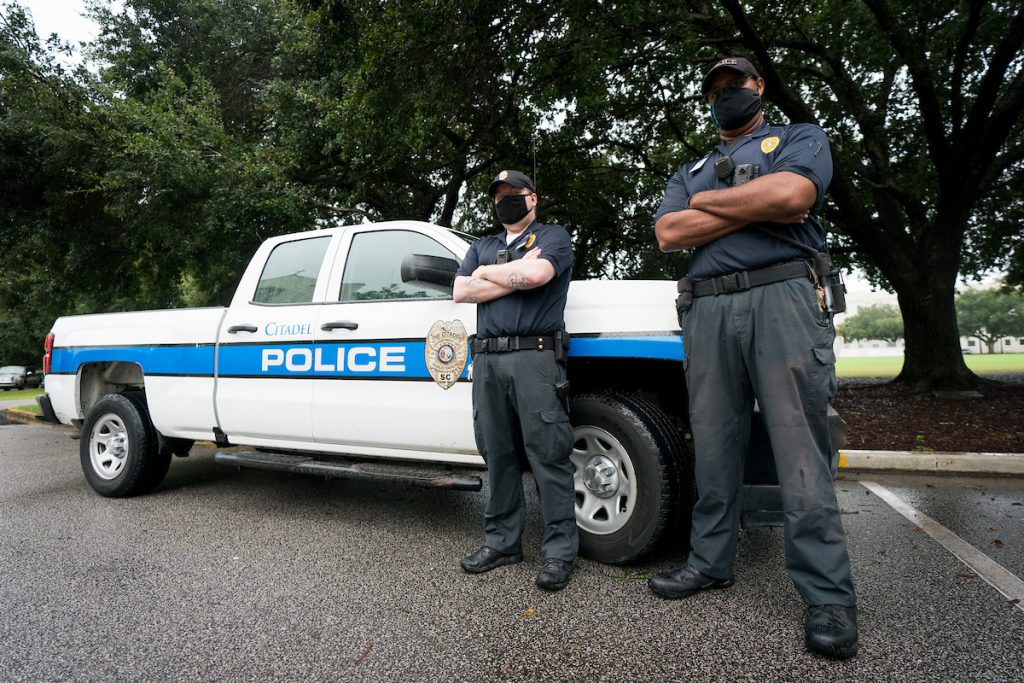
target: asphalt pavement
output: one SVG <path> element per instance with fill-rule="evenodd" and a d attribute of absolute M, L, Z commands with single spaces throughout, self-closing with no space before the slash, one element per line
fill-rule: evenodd
<path fill-rule="evenodd" d="M 0 425 L 0 681 L 266 680 L 339 681 L 942 681 L 951 680 L 1020 681 L 1024 654 L 1024 613 L 935 539 L 859 482 L 868 479 L 930 517 L 1015 577 L 1024 575 L 1024 479 L 844 473 L 837 486 L 859 597 L 861 652 L 853 661 L 835 662 L 810 655 L 803 648 L 803 606 L 785 573 L 781 529 L 744 531 L 738 552 L 735 587 L 680 601 L 662 601 L 646 589 L 646 574 L 683 562 L 682 544 L 634 568 L 611 567 L 580 559 L 572 582 L 563 592 L 547 594 L 534 587 L 541 524 L 531 494 L 524 563 L 476 577 L 462 573 L 457 561 L 479 545 L 485 495 L 227 468 L 213 463 L 213 449 L 200 446 L 186 459 L 175 459 L 164 483 L 153 494 L 131 499 L 105 499 L 92 492 L 81 474 L 76 443 L 63 430 L 34 425 Z"/>

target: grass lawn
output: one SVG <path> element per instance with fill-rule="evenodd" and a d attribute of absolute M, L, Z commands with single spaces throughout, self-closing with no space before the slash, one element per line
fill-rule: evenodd
<path fill-rule="evenodd" d="M 845 378 L 868 377 L 895 377 L 902 368 L 903 357 L 838 357 L 836 365 L 837 376 Z M 976 373 L 980 375 L 1005 374 L 1024 374 L 1024 354 L 993 354 L 977 355 L 969 354 L 964 356 L 967 366 Z"/>
<path fill-rule="evenodd" d="M 29 403 L 34 403 L 35 397 L 42 394 L 44 390 L 38 389 L 22 389 L 24 390 L 6 391 L 0 391 L 0 401 L 6 401 L 11 400 L 24 399 Z"/>

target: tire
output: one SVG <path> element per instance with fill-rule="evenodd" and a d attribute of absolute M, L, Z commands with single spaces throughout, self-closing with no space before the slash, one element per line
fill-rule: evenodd
<path fill-rule="evenodd" d="M 91 408 L 82 429 L 80 448 L 81 463 L 86 480 L 98 494 L 109 497 L 124 497 L 145 493 L 160 484 L 169 467 L 172 454 L 159 448 L 157 433 L 150 420 L 143 396 L 135 393 L 106 394 Z"/>
<path fill-rule="evenodd" d="M 651 553 L 683 519 L 688 521 L 693 502 L 692 465 L 681 435 L 657 404 L 636 395 L 616 392 L 580 394 L 572 400 L 570 415 L 574 430 L 573 462 L 577 522 L 580 534 L 580 553 L 593 560 L 614 564 L 633 563 Z"/>

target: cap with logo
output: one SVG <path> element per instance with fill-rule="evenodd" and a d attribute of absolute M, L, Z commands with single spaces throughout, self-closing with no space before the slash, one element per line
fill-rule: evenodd
<path fill-rule="evenodd" d="M 702 84 L 702 95 L 706 97 L 711 89 L 711 83 L 715 74 L 727 69 L 750 75 L 756 79 L 761 77 L 751 62 L 745 58 L 739 57 L 728 57 L 722 59 L 713 66 L 708 72 L 704 78 Z"/>
<path fill-rule="evenodd" d="M 490 184 L 488 188 L 488 194 L 493 198 L 499 185 L 503 183 L 510 185 L 517 188 L 527 188 L 532 192 L 537 192 L 531 179 L 520 171 L 512 170 L 502 170 L 494 179 Z"/>

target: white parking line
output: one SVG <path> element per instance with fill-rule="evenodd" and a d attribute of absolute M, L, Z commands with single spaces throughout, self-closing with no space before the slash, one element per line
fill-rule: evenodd
<path fill-rule="evenodd" d="M 1010 601 L 1016 601 L 1015 606 L 1024 611 L 1024 582 L 983 553 L 937 522 L 910 505 L 896 494 L 878 483 L 860 480 L 859 483 L 884 501 L 906 518 L 917 525 Z"/>

